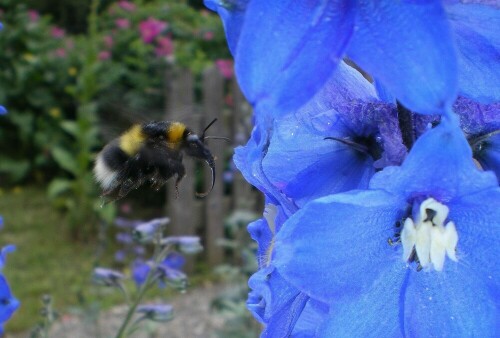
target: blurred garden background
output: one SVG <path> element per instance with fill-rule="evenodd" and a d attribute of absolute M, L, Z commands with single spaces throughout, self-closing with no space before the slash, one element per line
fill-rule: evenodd
<path fill-rule="evenodd" d="M 188 292 L 216 285 L 217 292 L 211 295 L 211 310 L 226 320 L 215 334 L 222 337 L 255 337 L 259 329 L 245 308 L 248 276 L 257 269 L 253 245 L 246 231 L 246 224 L 259 217 L 263 204 L 258 194 L 248 186 L 234 168 L 231 159 L 233 148 L 246 142 L 251 129 L 251 111 L 243 99 L 233 78 L 232 64 L 219 18 L 204 8 L 202 0 L 153 0 L 149 1 L 83 0 L 0 0 L 0 20 L 4 27 L 0 34 L 0 102 L 9 112 L 0 115 L 0 214 L 2 218 L 1 245 L 14 244 L 18 249 L 9 256 L 4 273 L 21 306 L 4 328 L 8 335 L 29 332 L 45 318 L 40 313 L 42 295 L 50 295 L 60 319 L 72 315 L 97 326 L 96 313 L 108 311 L 124 302 L 118 290 L 105 290 L 90 284 L 94 267 L 106 266 L 128 274 L 133 272 L 134 263 L 151 255 L 150 248 L 135 245 L 130 238 L 130 224 L 161 217 L 171 218 L 166 230 L 171 235 L 199 235 L 205 250 L 186 260 L 183 269 L 189 276 Z M 219 120 L 209 131 L 210 135 L 229 137 L 230 141 L 210 140 L 209 147 L 217 159 L 217 181 L 213 192 L 205 199 L 195 198 L 195 191 L 205 191 L 209 182 L 207 169 L 200 163 L 184 158 L 188 174 L 181 184 L 178 199 L 170 181 L 165 189 L 157 192 L 147 187 L 138 189 L 122 200 L 103 205 L 92 171 L 94 158 L 102 147 L 134 123 L 155 120 L 179 120 L 199 132 L 215 117 Z M 150 299 L 184 297 L 175 288 L 157 288 Z M 125 281 L 134 289 L 134 278 Z"/>

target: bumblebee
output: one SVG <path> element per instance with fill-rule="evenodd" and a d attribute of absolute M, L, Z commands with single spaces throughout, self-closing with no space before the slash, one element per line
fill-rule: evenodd
<path fill-rule="evenodd" d="M 108 143 L 97 156 L 94 168 L 95 177 L 103 189 L 102 196 L 111 198 L 108 202 L 119 199 L 125 196 L 132 190 L 137 188 L 146 183 L 150 183 L 153 189 L 159 190 L 171 177 L 176 176 L 175 188 L 177 192 L 179 184 L 186 173 L 183 163 L 183 154 L 203 160 L 207 163 L 211 170 L 212 181 L 210 189 L 204 193 L 195 193 L 200 197 L 204 197 L 209 194 L 215 184 L 215 162 L 214 158 L 204 143 L 205 139 L 219 137 L 206 137 L 205 132 L 216 120 L 215 118 L 204 130 L 200 137 L 181 122 L 163 121 L 157 121 L 134 125 L 117 138 Z"/>

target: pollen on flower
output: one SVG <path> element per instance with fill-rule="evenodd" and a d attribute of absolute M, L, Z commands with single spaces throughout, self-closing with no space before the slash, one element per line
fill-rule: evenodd
<path fill-rule="evenodd" d="M 400 237 L 403 248 L 403 259 L 408 262 L 415 252 L 417 256 L 420 266 L 425 269 L 433 267 L 437 271 L 442 271 L 446 254 L 452 261 L 457 261 L 455 250 L 458 242 L 458 236 L 455 225 L 452 221 L 444 224 L 449 212 L 448 207 L 440 203 L 431 197 L 421 203 L 416 220 L 409 218 L 405 220 Z"/>

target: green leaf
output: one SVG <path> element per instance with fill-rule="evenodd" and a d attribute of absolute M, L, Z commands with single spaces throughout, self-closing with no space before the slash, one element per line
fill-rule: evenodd
<path fill-rule="evenodd" d="M 70 152 L 63 148 L 59 147 L 56 147 L 52 149 L 52 155 L 59 166 L 64 169 L 76 176 L 78 176 L 80 172 L 78 166 L 76 159 Z"/>
<path fill-rule="evenodd" d="M 61 128 L 68 133 L 74 137 L 76 137 L 78 134 L 78 127 L 76 123 L 77 122 L 66 120 L 68 121 L 65 121 L 61 122 Z"/>
<path fill-rule="evenodd" d="M 71 189 L 72 187 L 72 183 L 74 183 L 70 180 L 64 179 L 54 179 L 49 185 L 47 189 L 48 198 L 53 199 Z"/>
<path fill-rule="evenodd" d="M 2 157 L 0 160 L 0 172 L 6 173 L 12 182 L 13 183 L 17 182 L 23 179 L 27 174 L 30 168 L 30 164 L 28 160 L 13 160 L 8 158 Z"/>

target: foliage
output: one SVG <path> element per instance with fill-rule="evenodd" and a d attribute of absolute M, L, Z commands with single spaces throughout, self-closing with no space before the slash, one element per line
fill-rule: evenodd
<path fill-rule="evenodd" d="M 89 151 L 96 151 L 101 144 L 95 130 L 76 137 L 84 126 L 76 122 L 81 108 L 90 115 L 89 122 L 97 119 L 96 114 L 106 127 L 99 133 L 109 136 L 110 132 L 122 130 L 140 115 L 142 119 L 161 119 L 165 101 L 165 77 L 167 66 L 175 65 L 189 68 L 199 73 L 214 60 L 228 57 L 221 26 L 213 15 L 204 10 L 196 10 L 185 2 L 146 1 L 112 3 L 107 9 L 101 6 L 94 21 L 94 32 L 84 35 L 70 36 L 61 28 L 51 24 L 51 19 L 13 0 L 0 0 L 0 17 L 5 27 L 0 38 L 0 46 L 3 51 L 0 60 L 4 66 L 0 72 L 0 101 L 9 111 L 8 115 L 0 117 L 0 177 L 3 183 L 16 183 L 26 179 L 44 182 L 54 177 L 63 178 L 74 175 L 75 166 L 66 163 L 61 147 L 80 149 L 80 142 L 85 137 L 93 143 L 85 145 Z M 141 24 L 153 19 L 167 24 L 149 43 L 142 39 Z M 93 91 L 92 105 L 81 107 L 80 98 L 83 89 Z M 95 53 L 93 65 L 87 69 L 89 52 Z M 90 81 L 89 75 L 97 77 Z"/>
<path fill-rule="evenodd" d="M 74 104 L 67 90 L 68 86 L 75 83 L 75 60 L 66 55 L 66 49 L 73 44 L 73 40 L 64 36 L 64 32 L 51 24 L 48 18 L 39 16 L 22 5 L 10 0 L 1 0 L 0 5 L 2 12 L 0 19 L 4 24 L 5 28 L 0 35 L 0 47 L 3 51 L 0 57 L 2 68 L 0 72 L 0 101 L 8 107 L 9 114 L 0 119 L 0 175 L 4 183 L 7 179 L 14 183 L 30 175 L 41 182 L 61 172 L 52 171 L 56 164 L 52 154 L 53 148 L 70 141 L 70 137 L 60 126 L 65 119 L 74 119 Z"/>
<path fill-rule="evenodd" d="M 259 217 L 257 214 L 244 210 L 236 210 L 225 220 L 225 227 L 228 239 L 221 239 L 218 244 L 232 252 L 233 262 L 219 266 L 215 269 L 215 273 L 231 286 L 227 289 L 214 300 L 212 306 L 225 320 L 225 327 L 218 332 L 218 337 L 253 337 L 257 336 L 261 326 L 254 319 L 246 307 L 246 300 L 249 290 L 246 281 L 258 268 L 255 258 L 256 250 L 256 244 L 248 236 L 245 225 Z"/>

